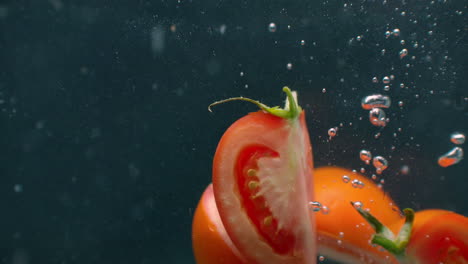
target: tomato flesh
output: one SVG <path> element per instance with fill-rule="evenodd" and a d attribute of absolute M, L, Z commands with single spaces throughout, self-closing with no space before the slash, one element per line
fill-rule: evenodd
<path fill-rule="evenodd" d="M 278 220 L 273 217 L 272 212 L 268 206 L 264 197 L 259 192 L 260 180 L 256 174 L 258 169 L 257 159 L 264 157 L 278 157 L 279 154 L 266 146 L 254 145 L 245 148 L 239 155 L 236 169 L 237 177 L 237 182 L 241 196 L 243 205 L 249 217 L 255 225 L 262 238 L 266 240 L 277 253 L 282 254 L 286 254 L 292 251 L 295 239 L 294 234 L 287 230 L 278 228 Z"/>

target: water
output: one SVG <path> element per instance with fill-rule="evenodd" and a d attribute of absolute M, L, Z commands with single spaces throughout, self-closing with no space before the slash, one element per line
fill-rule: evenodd
<path fill-rule="evenodd" d="M 328 1 L 259 2 L 199 1 L 120 1 L 104 4 L 94 1 L 9 1 L 0 3 L 0 140 L 1 206 L 3 214 L 0 223 L 2 258 L 12 263 L 194 263 L 190 235 L 194 209 L 203 190 L 211 181 L 212 158 L 223 131 L 234 121 L 256 108 L 242 103 L 225 104 L 210 114 L 205 108 L 214 101 L 233 96 L 247 96 L 271 105 L 283 105 L 281 89 L 285 84 L 298 91 L 300 104 L 306 112 L 316 166 L 335 165 L 364 172 L 365 176 L 379 184 L 398 204 L 415 208 L 444 208 L 468 215 L 466 171 L 468 167 L 466 158 L 445 167 L 439 166 L 439 157 L 458 147 L 466 150 L 466 143 L 452 133 L 468 134 L 468 99 L 466 67 L 466 2 L 461 0 L 445 1 L 372 1 L 347 3 Z M 362 109 L 361 99 L 374 94 L 386 95 L 394 104 Z M 379 159 L 376 168 L 369 156 L 361 161 L 360 149 L 385 158 L 387 165 Z M 352 188 L 362 187 L 350 173 L 344 180 Z M 369 120 L 369 112 L 376 107 L 386 115 Z M 327 130 L 343 123 L 331 141 Z M 322 263 L 333 263 L 325 255 Z"/>

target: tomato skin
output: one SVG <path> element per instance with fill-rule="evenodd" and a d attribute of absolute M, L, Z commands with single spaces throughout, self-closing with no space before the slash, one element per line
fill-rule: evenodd
<path fill-rule="evenodd" d="M 210 184 L 204 192 L 200 200 L 194 215 L 192 229 L 192 242 L 195 259 L 198 264 L 247 264 L 241 256 L 237 249 L 233 244 L 226 232 L 219 215 L 214 198 L 212 184 Z"/>
<path fill-rule="evenodd" d="M 358 213 L 350 204 L 350 202 L 362 202 L 362 207 L 367 209 L 383 223 L 388 225 L 396 222 L 402 219 L 398 208 L 389 195 L 385 194 L 373 181 L 359 174 L 343 168 L 335 167 L 321 167 L 314 170 L 315 195 L 316 200 L 324 206 L 328 206 L 328 213 L 316 212 L 316 218 L 319 253 L 324 255 L 341 263 L 397 263 L 396 259 L 387 252 L 383 251 L 369 243 L 375 231 Z M 365 184 L 362 188 L 352 187 L 352 180 L 358 180 Z M 343 179 L 344 174 L 349 177 L 349 182 L 345 183 Z"/>
<path fill-rule="evenodd" d="M 263 264 L 288 263 L 294 264 L 315 263 L 316 259 L 314 225 L 314 216 L 308 209 L 308 199 L 313 195 L 311 186 L 312 172 L 312 153 L 303 111 L 297 119 L 286 119 L 259 111 L 247 115 L 233 123 L 224 134 L 218 145 L 213 163 L 213 186 L 216 203 L 223 223 L 230 238 L 249 263 Z M 275 155 L 245 154 L 257 146 L 261 149 L 266 149 Z M 288 238 L 288 240 L 276 239 L 278 234 Z M 247 155 L 245 163 L 240 161 Z M 256 172 L 250 176 L 250 171 Z"/>
<path fill-rule="evenodd" d="M 423 264 L 468 264 L 468 218 L 453 212 L 439 209 L 430 209 L 417 212 L 415 215 L 411 237 L 406 249 L 406 263 Z M 395 224 L 398 228 L 404 224 L 400 222 Z"/>

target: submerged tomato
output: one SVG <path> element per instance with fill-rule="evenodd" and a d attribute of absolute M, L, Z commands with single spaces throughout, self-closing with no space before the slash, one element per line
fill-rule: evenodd
<path fill-rule="evenodd" d="M 405 258 L 407 263 L 422 264 L 468 264 L 468 218 L 450 211 L 442 210 L 423 210 L 415 214 L 411 235 L 409 242 L 406 248 L 406 254 Z M 395 226 L 399 228 L 404 223 L 399 223 Z"/>
<path fill-rule="evenodd" d="M 372 228 L 349 203 L 355 201 L 355 206 L 359 206 L 371 212 L 381 220 L 384 224 L 392 224 L 402 219 L 398 208 L 389 195 L 385 193 L 371 180 L 359 174 L 346 169 L 335 167 L 323 167 L 314 170 L 315 200 L 326 207 L 326 211 L 316 213 L 318 248 L 319 253 L 324 255 L 331 259 L 345 263 L 396 263 L 396 259 L 387 252 L 371 245 L 369 242 L 375 232 Z"/>
<path fill-rule="evenodd" d="M 192 229 L 192 241 L 195 258 L 197 263 L 202 264 L 242 264 L 246 263 L 237 249 L 233 244 L 226 232 L 218 212 L 214 198 L 212 184 L 210 184 L 204 192 L 195 212 Z"/>
<path fill-rule="evenodd" d="M 316 263 L 314 224 L 313 214 L 308 210 L 308 203 L 312 190 L 310 182 L 312 178 L 312 153 L 304 113 L 297 105 L 288 88 L 289 103 L 293 108 L 285 107 L 282 117 L 263 111 L 248 114 L 231 125 L 221 138 L 217 148 L 213 163 L 213 185 L 215 198 L 221 219 L 230 238 L 249 263 L 265 263 L 269 264 L 282 263 Z M 274 111 L 279 108 L 268 108 Z"/>

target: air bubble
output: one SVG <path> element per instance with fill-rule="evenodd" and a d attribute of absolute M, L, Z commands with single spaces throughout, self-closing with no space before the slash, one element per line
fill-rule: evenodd
<path fill-rule="evenodd" d="M 396 37 L 400 36 L 400 30 L 397 28 L 395 28 L 392 33 L 394 33 L 392 34 Z"/>
<path fill-rule="evenodd" d="M 336 128 L 331 128 L 328 130 L 328 134 L 330 138 L 330 139 L 336 136 L 337 132 Z"/>
<path fill-rule="evenodd" d="M 360 151 L 360 159 L 366 163 L 366 164 L 370 164 L 369 163 L 372 158 L 372 153 L 370 151 L 366 150 L 365 151 L 364 149 Z"/>
<path fill-rule="evenodd" d="M 456 164 L 460 162 L 463 158 L 463 149 L 459 147 L 454 147 L 454 148 L 445 154 L 439 157 L 438 162 L 438 164 L 442 167 L 448 167 Z"/>
<path fill-rule="evenodd" d="M 293 66 L 292 63 L 287 63 L 286 69 L 287 68 L 289 70 L 291 70 Z"/>
<path fill-rule="evenodd" d="M 311 201 L 313 202 L 309 202 L 309 209 L 314 212 L 316 212 L 320 211 L 322 207 L 321 203 L 316 201 Z"/>
<path fill-rule="evenodd" d="M 377 156 L 373 158 L 373 166 L 377 169 L 381 171 L 385 170 L 388 166 L 388 161 L 383 157 L 381 156 Z"/>
<path fill-rule="evenodd" d="M 369 111 L 369 119 L 372 125 L 380 127 L 385 127 L 387 123 L 386 120 L 386 116 L 384 110 L 383 110 L 379 108 L 374 108 Z"/>
<path fill-rule="evenodd" d="M 388 38 L 390 37 L 392 33 L 390 31 L 386 31 L 385 33 L 385 37 Z"/>
<path fill-rule="evenodd" d="M 321 262 L 325 261 L 325 257 L 323 256 L 319 256 L 318 258 L 320 262 Z"/>
<path fill-rule="evenodd" d="M 383 77 L 382 81 L 385 85 L 386 84 L 390 83 L 390 78 L 388 76 L 384 76 L 386 77 Z"/>
<path fill-rule="evenodd" d="M 323 205 L 321 208 L 321 210 L 322 214 L 327 215 L 329 212 L 329 208 L 327 206 Z"/>
<path fill-rule="evenodd" d="M 272 23 L 269 24 L 268 28 L 269 32 L 273 32 L 272 33 L 276 32 L 277 28 L 276 24 L 272 22 Z"/>
<path fill-rule="evenodd" d="M 452 134 L 450 139 L 452 143 L 459 145 L 464 143 L 465 141 L 465 135 L 459 132 L 456 132 L 452 133 Z"/>
<path fill-rule="evenodd" d="M 372 80 L 373 83 L 378 83 L 378 78 L 377 77 L 373 77 Z"/>
<path fill-rule="evenodd" d="M 361 41 L 362 40 L 362 36 L 360 35 L 356 37 L 357 42 L 358 41 Z"/>
<path fill-rule="evenodd" d="M 384 95 L 378 94 L 374 94 L 364 97 L 361 101 L 361 105 L 363 109 L 368 110 L 372 109 L 373 108 L 389 108 L 391 104 L 391 102 L 390 97 Z"/>
<path fill-rule="evenodd" d="M 344 183 L 348 183 L 350 181 L 350 177 L 346 175 L 344 175 L 343 174 L 342 179 Z"/>
<path fill-rule="evenodd" d="M 305 44 L 305 40 L 301 40 L 300 43 L 303 47 Z"/>
<path fill-rule="evenodd" d="M 355 202 L 353 202 L 353 206 L 355 209 L 359 209 L 362 208 L 363 204 L 359 201 Z"/>
<path fill-rule="evenodd" d="M 401 59 L 408 55 L 408 50 L 406 49 L 402 49 L 399 53 L 400 59 Z"/>

